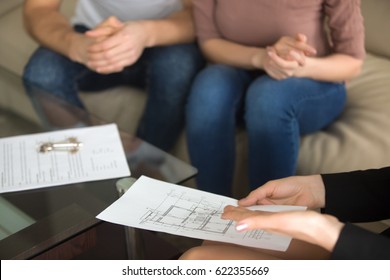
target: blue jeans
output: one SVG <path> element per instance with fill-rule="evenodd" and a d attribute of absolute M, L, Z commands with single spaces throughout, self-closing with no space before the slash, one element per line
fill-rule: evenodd
<path fill-rule="evenodd" d="M 105 75 L 95 73 L 83 65 L 76 63 L 61 55 L 48 49 L 41 47 L 33 54 L 25 68 L 23 77 L 26 91 L 32 99 L 37 87 L 66 100 L 70 103 L 81 108 L 85 107 L 78 95 L 79 90 L 92 92 L 106 89 L 120 85 L 128 85 L 146 89 L 148 96 L 145 109 L 137 130 L 137 136 L 164 150 L 171 150 L 184 126 L 185 116 L 185 105 L 193 79 L 204 64 L 203 58 L 196 44 L 183 44 L 163 47 L 146 48 L 141 57 L 135 64 L 125 68 L 123 72 Z M 85 32 L 87 28 L 80 26 L 74 28 L 79 32 Z M 115 108 L 108 108 L 108 110 L 115 110 Z"/>
<path fill-rule="evenodd" d="M 225 195 L 231 195 L 231 191 L 235 162 L 235 131 L 242 120 L 248 133 L 249 187 L 253 189 L 272 179 L 295 175 L 301 136 L 324 128 L 337 118 L 343 110 L 346 100 L 346 91 L 343 83 L 322 82 L 304 78 L 291 78 L 279 81 L 273 79 L 264 73 L 247 71 L 223 65 L 212 65 L 201 71 L 195 79 L 188 101 L 186 123 L 190 158 L 194 166 L 198 169 L 197 184 L 200 189 Z"/>

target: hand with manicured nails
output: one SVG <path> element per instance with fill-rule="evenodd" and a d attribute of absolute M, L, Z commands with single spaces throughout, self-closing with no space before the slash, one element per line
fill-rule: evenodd
<path fill-rule="evenodd" d="M 255 229 L 259 229 L 288 236 L 320 246 L 330 251 L 333 250 L 342 228 L 344 224 L 338 221 L 338 219 L 329 215 L 324 215 L 312 210 L 306 211 L 298 211 L 276 212 L 253 211 L 244 207 L 255 205 L 268 205 L 273 204 L 306 206 L 310 208 L 317 208 L 325 206 L 325 190 L 321 175 L 313 175 L 311 176 L 294 176 L 278 180 L 271 181 L 253 191 L 246 198 L 239 200 L 239 207 L 231 206 L 226 206 L 222 215 L 223 219 L 234 220 L 237 224 L 236 229 L 239 231 L 246 231 Z"/>
<path fill-rule="evenodd" d="M 254 205 L 268 205 L 272 204 L 283 205 L 290 205 L 305 206 L 309 208 L 320 208 L 325 206 L 325 189 L 324 184 L 320 175 L 313 175 L 309 176 L 293 176 L 268 182 L 262 186 L 254 190 L 246 197 L 240 200 L 238 205 L 246 207 Z"/>

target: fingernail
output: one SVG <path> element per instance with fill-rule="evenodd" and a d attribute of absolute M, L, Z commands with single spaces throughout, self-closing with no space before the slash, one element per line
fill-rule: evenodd
<path fill-rule="evenodd" d="M 236 226 L 236 230 L 238 231 L 242 231 L 247 229 L 248 227 L 248 225 L 246 224 L 239 224 Z"/>

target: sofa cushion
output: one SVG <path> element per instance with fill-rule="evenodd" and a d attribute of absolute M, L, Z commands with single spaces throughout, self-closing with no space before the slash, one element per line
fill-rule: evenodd
<path fill-rule="evenodd" d="M 361 75 L 348 84 L 348 99 L 346 109 L 337 121 L 324 130 L 311 135 L 303 136 L 299 158 L 298 174 L 308 174 L 320 172 L 333 172 L 372 168 L 390 165 L 390 149 L 389 144 L 390 132 L 390 61 L 368 53 Z"/>
<path fill-rule="evenodd" d="M 0 16 L 1 16 L 6 13 L 18 6 L 20 6 L 23 2 L 23 0 L 1 0 L 0 3 Z"/>
<path fill-rule="evenodd" d="M 0 18 L 0 42 L 1 46 L 0 59 L 0 65 L 17 74 L 21 75 L 26 64 L 33 51 L 36 49 L 37 45 L 29 36 L 24 29 L 22 15 L 22 1 L 13 1 L 18 5 L 11 6 L 15 9 L 11 9 Z M 66 0 L 61 7 L 61 10 L 68 16 L 72 14 L 75 6 L 76 0 Z"/>
<path fill-rule="evenodd" d="M 146 99 L 146 93 L 143 91 L 135 88 L 124 86 L 120 86 L 100 92 L 81 92 L 80 97 L 88 110 L 91 114 L 96 116 L 109 122 L 116 122 L 120 128 L 124 131 L 134 134 L 145 105 Z"/>
<path fill-rule="evenodd" d="M 21 75 L 24 67 L 27 61 L 31 54 L 35 49 L 37 45 L 26 33 L 23 26 L 22 15 L 22 6 L 20 6 L 6 14 L 0 18 L 0 40 L 2 49 L 0 55 L 0 64 L 7 69 L 17 74 Z"/>
<path fill-rule="evenodd" d="M 387 30 L 390 26 L 390 0 L 361 0 L 362 13 L 364 18 L 365 23 L 366 49 L 370 52 L 378 55 L 383 56 L 390 58 L 390 32 Z"/>

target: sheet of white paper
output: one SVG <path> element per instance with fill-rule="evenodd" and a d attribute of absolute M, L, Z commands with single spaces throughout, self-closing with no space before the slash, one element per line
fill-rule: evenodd
<path fill-rule="evenodd" d="M 283 251 L 288 248 L 291 238 L 266 232 L 261 230 L 255 230 L 244 233 L 237 232 L 232 221 L 224 220 L 220 218 L 222 211 L 226 205 L 237 205 L 237 200 L 230 198 L 190 188 L 168 183 L 142 176 L 130 188 L 124 195 L 97 216 L 101 220 L 132 227 L 201 239 L 233 243 L 248 246 Z M 276 206 L 256 206 L 256 209 L 266 211 L 305 210 L 305 207 L 287 206 Z"/>
<path fill-rule="evenodd" d="M 0 139 L 0 193 L 33 189 L 74 183 L 107 179 L 125 177 L 130 175 L 130 171 L 126 159 L 116 124 L 105 125 L 65 130 L 4 138 Z M 62 142 L 70 137 L 76 137 L 78 141 L 82 142 L 82 146 L 79 151 L 75 153 L 71 153 L 64 151 L 52 151 L 45 153 L 40 153 L 39 148 L 43 143 L 52 142 Z"/>

